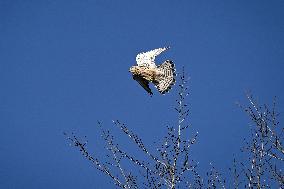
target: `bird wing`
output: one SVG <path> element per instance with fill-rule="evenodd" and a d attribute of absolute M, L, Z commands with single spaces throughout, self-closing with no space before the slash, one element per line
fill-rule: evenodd
<path fill-rule="evenodd" d="M 149 87 L 149 81 L 148 81 L 142 77 L 138 75 L 133 75 L 133 79 L 137 81 L 152 97 L 153 94 L 150 88 Z"/>
<path fill-rule="evenodd" d="M 160 48 L 156 49 L 146 52 L 139 53 L 136 57 L 136 61 L 138 65 L 139 66 L 143 66 L 151 68 L 156 68 L 157 66 L 155 64 L 155 57 L 162 53 L 164 51 L 170 48 L 168 47 L 163 47 L 165 48 Z"/>

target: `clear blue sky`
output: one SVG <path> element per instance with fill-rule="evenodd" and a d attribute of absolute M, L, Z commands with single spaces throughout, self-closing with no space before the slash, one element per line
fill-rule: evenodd
<path fill-rule="evenodd" d="M 244 94 L 245 90 L 251 90 L 261 102 L 271 102 L 274 95 L 278 96 L 278 108 L 283 120 L 284 86 L 284 1 L 189 1 L 137 1 L 85 0 L 47 1 L 35 0 L 23 1 L 0 0 L 0 158 L 0 188 L 27 188 L 31 189 L 70 188 L 108 188 L 113 185 L 86 161 L 74 148 L 70 147 L 62 132 L 74 132 L 81 136 L 87 135 L 90 142 L 89 150 L 102 154 L 103 148 L 96 124 L 97 120 L 103 121 L 105 128 L 111 128 L 122 142 L 121 147 L 131 149 L 125 138 L 119 130 L 113 129 L 111 119 L 118 119 L 124 122 L 143 139 L 148 146 L 157 141 L 166 133 L 165 125 L 175 123 L 176 116 L 174 110 L 176 95 L 176 86 L 166 97 L 155 92 L 152 98 L 134 81 L 128 71 L 129 67 L 135 64 L 135 57 L 139 52 L 170 45 L 171 49 L 158 58 L 157 63 L 167 59 L 173 59 L 179 71 L 183 65 L 190 77 L 190 122 L 192 126 L 192 132 L 199 131 L 198 143 L 193 147 L 193 158 L 199 161 L 201 171 L 205 171 L 211 161 L 220 170 L 225 172 L 230 164 L 234 153 L 238 153 L 243 138 L 248 135 L 249 121 L 243 112 L 235 105 L 236 100 L 246 104 Z"/>

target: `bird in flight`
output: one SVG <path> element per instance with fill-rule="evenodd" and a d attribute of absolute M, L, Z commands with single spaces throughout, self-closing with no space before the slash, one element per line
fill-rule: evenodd
<path fill-rule="evenodd" d="M 132 66 L 129 71 L 132 73 L 133 79 L 137 81 L 152 97 L 153 94 L 149 86 L 149 82 L 152 82 L 157 89 L 161 94 L 164 94 L 170 90 L 172 85 L 175 83 L 175 76 L 176 76 L 173 62 L 171 60 L 167 60 L 162 63 L 163 64 L 157 65 L 155 63 L 155 57 L 162 53 L 163 52 L 169 49 L 169 47 L 165 47 L 163 48 L 159 48 L 146 52 L 139 53 L 136 57 L 137 66 Z"/>

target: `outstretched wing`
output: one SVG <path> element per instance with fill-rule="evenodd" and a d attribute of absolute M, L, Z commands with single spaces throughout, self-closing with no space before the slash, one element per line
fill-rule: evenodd
<path fill-rule="evenodd" d="M 163 73 L 161 77 L 157 78 L 156 82 L 154 82 L 155 87 L 157 88 L 160 93 L 164 94 L 170 90 L 172 86 L 175 82 L 175 76 L 176 76 L 174 64 L 171 60 L 166 60 L 164 63 L 158 66 L 158 70 Z"/>
<path fill-rule="evenodd" d="M 136 56 L 136 61 L 138 65 L 139 66 L 143 66 L 151 68 L 156 68 L 155 61 L 155 57 L 162 53 L 164 51 L 170 48 L 168 47 L 163 47 L 165 48 L 160 48 L 156 49 L 146 52 L 141 53 Z"/>
<path fill-rule="evenodd" d="M 146 80 L 142 77 L 138 75 L 133 75 L 133 79 L 137 81 L 152 97 L 153 94 L 150 88 L 149 87 L 149 81 Z"/>

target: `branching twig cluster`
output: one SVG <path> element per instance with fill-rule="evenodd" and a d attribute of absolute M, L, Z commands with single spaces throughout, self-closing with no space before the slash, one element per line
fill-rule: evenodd
<path fill-rule="evenodd" d="M 114 136 L 107 130 L 103 129 L 102 124 L 98 123 L 103 139 L 106 144 L 106 148 L 109 153 L 107 162 L 103 162 L 94 156 L 90 154 L 86 146 L 88 142 L 83 142 L 73 134 L 70 136 L 65 134 L 72 144 L 80 150 L 83 156 L 87 158 L 96 168 L 110 178 L 117 187 L 127 189 L 150 188 L 156 189 L 165 188 L 171 189 L 182 188 L 226 188 L 226 181 L 211 163 L 211 169 L 207 172 L 205 181 L 198 172 L 198 163 L 195 162 L 190 155 L 192 145 L 197 141 L 198 132 L 189 139 L 186 134 L 191 125 L 188 124 L 189 110 L 186 100 L 188 93 L 188 81 L 183 70 L 180 76 L 178 97 L 176 101 L 177 122 L 176 126 L 167 126 L 167 133 L 160 144 L 157 149 L 147 148 L 142 139 L 123 123 L 117 120 L 113 121 L 114 125 L 122 131 L 137 147 L 144 155 L 144 160 L 137 158 L 137 155 L 132 155 L 132 153 L 125 151 L 114 141 Z M 248 161 L 238 162 L 234 157 L 233 165 L 230 169 L 232 173 L 232 182 L 233 188 L 284 188 L 284 174 L 279 166 L 283 165 L 284 157 L 284 149 L 283 138 L 284 128 L 279 127 L 275 106 L 276 104 L 275 99 L 271 110 L 267 105 L 259 105 L 253 97 L 248 94 L 249 106 L 245 107 L 239 105 L 247 114 L 253 123 L 252 134 L 249 140 L 247 140 L 242 152 L 248 153 Z M 134 166 L 135 170 L 129 169 L 129 165 Z M 126 161 L 129 164 L 125 165 Z"/>
<path fill-rule="evenodd" d="M 179 93 L 176 110 L 178 114 L 178 121 L 176 127 L 167 127 L 167 135 L 164 137 L 163 142 L 156 150 L 148 149 L 144 144 L 141 138 L 127 127 L 126 125 L 117 120 L 112 122 L 126 135 L 127 135 L 146 156 L 147 160 L 146 162 L 138 159 L 133 155 L 122 150 L 114 141 L 114 137 L 107 131 L 102 128 L 101 123 L 98 123 L 101 129 L 103 138 L 106 143 L 106 149 L 110 151 L 111 156 L 109 156 L 110 162 L 103 163 L 96 158 L 90 155 L 86 147 L 86 143 L 81 141 L 74 135 L 68 138 L 74 146 L 78 148 L 87 159 L 92 162 L 95 167 L 112 179 L 115 185 L 121 188 L 140 188 L 141 184 L 141 179 L 137 180 L 137 176 L 134 176 L 135 171 L 127 171 L 123 166 L 121 161 L 126 160 L 133 163 L 135 167 L 139 167 L 139 172 L 143 179 L 142 183 L 145 188 L 170 188 L 172 189 L 186 186 L 189 188 L 202 188 L 204 185 L 203 180 L 197 171 L 197 165 L 192 159 L 191 161 L 190 152 L 191 147 L 196 141 L 198 132 L 191 139 L 187 139 L 183 134 L 189 128 L 189 124 L 186 123 L 186 118 L 188 118 L 189 111 L 188 106 L 185 102 L 188 95 L 187 81 L 188 82 L 183 69 L 183 71 L 180 76 Z"/>
<path fill-rule="evenodd" d="M 225 189 L 226 187 L 225 188 L 226 183 L 225 179 L 222 178 L 222 176 L 212 164 L 211 162 L 211 168 L 207 173 L 207 187 L 208 189 L 215 188 L 213 189 L 220 188 Z"/>
<path fill-rule="evenodd" d="M 240 180 L 241 175 L 245 176 L 241 181 L 244 187 L 249 188 L 268 188 L 277 186 L 284 189 L 284 174 L 278 166 L 284 164 L 283 128 L 279 127 L 279 123 L 277 120 L 278 115 L 275 110 L 276 100 L 274 99 L 273 105 L 271 110 L 267 105 L 259 105 L 253 97 L 253 96 L 247 93 L 247 97 L 250 103 L 248 107 L 243 107 L 241 104 L 240 106 L 247 114 L 251 120 L 253 124 L 251 140 L 246 142 L 245 146 L 241 151 L 248 153 L 249 163 L 240 163 L 241 167 L 239 173 L 237 170 L 236 165 L 233 170 L 235 179 L 235 187 L 237 188 L 241 185 Z M 234 164 L 237 162 L 234 160 Z"/>
<path fill-rule="evenodd" d="M 72 135 L 70 136 L 66 133 L 63 134 L 66 135 L 68 140 L 70 140 L 70 145 L 73 145 L 79 149 L 83 156 L 87 159 L 93 164 L 95 168 L 102 172 L 113 180 L 115 185 L 121 188 L 130 188 L 127 184 L 123 184 L 123 182 L 116 176 L 114 174 L 110 168 L 110 167 L 106 165 L 109 163 L 103 163 L 96 158 L 90 154 L 87 148 L 87 141 L 83 142 L 72 133 Z M 112 140 L 110 134 L 108 137 L 106 134 L 107 139 L 106 141 L 110 142 L 110 150 L 113 151 L 113 143 L 110 141 Z M 119 158 L 118 160 L 114 154 L 113 153 L 115 160 L 116 158 L 116 165 L 114 165 L 119 167 L 120 165 Z"/>

